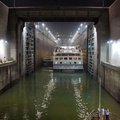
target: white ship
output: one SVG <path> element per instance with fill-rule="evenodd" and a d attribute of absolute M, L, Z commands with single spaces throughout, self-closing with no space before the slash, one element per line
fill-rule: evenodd
<path fill-rule="evenodd" d="M 53 54 L 53 69 L 56 70 L 73 70 L 77 71 L 79 70 L 83 70 L 83 61 L 82 50 L 78 47 L 80 46 L 59 46 L 55 48 Z"/>

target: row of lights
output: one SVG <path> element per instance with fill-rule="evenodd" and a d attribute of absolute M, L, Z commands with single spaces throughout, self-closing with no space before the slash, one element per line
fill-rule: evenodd
<path fill-rule="evenodd" d="M 7 41 L 2 39 L 0 39 L 0 42 L 3 43 L 7 43 Z"/>
<path fill-rule="evenodd" d="M 72 43 L 77 36 L 79 32 L 81 34 L 83 31 L 84 30 L 87 29 L 88 26 L 84 23 L 85 24 L 81 23 L 79 28 L 78 29 L 75 33 L 72 39 L 68 39 L 71 40 Z M 84 25 L 84 29 L 83 28 Z M 70 36 L 71 38 L 71 35 Z"/>
<path fill-rule="evenodd" d="M 44 27 L 45 29 L 45 30 L 50 34 L 52 38 L 56 41 L 56 38 L 55 37 L 47 27 L 45 28 L 45 24 L 43 23 L 42 22 L 43 30 L 44 33 Z M 35 25 L 36 28 L 40 27 L 38 26 L 40 25 Z"/>
<path fill-rule="evenodd" d="M 113 41 L 111 40 L 106 42 L 108 43 L 107 44 L 113 43 Z"/>

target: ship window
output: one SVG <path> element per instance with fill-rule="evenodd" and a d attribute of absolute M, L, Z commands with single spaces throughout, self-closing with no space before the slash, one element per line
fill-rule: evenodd
<path fill-rule="evenodd" d="M 77 60 L 76 56 L 75 58 L 74 56 L 73 60 Z"/>
<path fill-rule="evenodd" d="M 63 57 L 60 57 L 59 60 L 63 60 Z"/>
<path fill-rule="evenodd" d="M 78 58 L 78 60 L 81 60 L 81 58 Z"/>
<path fill-rule="evenodd" d="M 69 60 L 72 60 L 72 57 L 69 57 Z"/>
<path fill-rule="evenodd" d="M 65 57 L 64 60 L 67 60 L 67 57 Z"/>
<path fill-rule="evenodd" d="M 58 60 L 58 58 L 55 58 L 55 60 Z"/>

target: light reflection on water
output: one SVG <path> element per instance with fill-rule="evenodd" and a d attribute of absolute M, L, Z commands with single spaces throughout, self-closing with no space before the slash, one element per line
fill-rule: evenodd
<path fill-rule="evenodd" d="M 0 96 L 0 120 L 84 120 L 84 119 L 93 109 L 97 109 L 98 105 L 98 83 L 90 76 L 86 73 L 65 73 L 53 72 L 53 71 L 49 69 L 44 68 L 39 71 L 31 75 L 26 78 L 24 78 L 17 84 Z M 120 106 L 107 92 L 102 89 L 102 97 L 103 95 L 102 105 L 109 108 L 110 110 L 118 115 L 120 114 Z M 113 105 L 115 106 L 111 106 L 111 104 Z"/>

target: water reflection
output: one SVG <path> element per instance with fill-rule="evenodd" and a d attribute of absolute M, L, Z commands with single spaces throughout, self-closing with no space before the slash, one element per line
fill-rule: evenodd
<path fill-rule="evenodd" d="M 54 73 L 54 81 L 58 83 L 58 84 L 62 83 L 62 85 L 64 85 L 68 90 L 70 86 L 72 86 L 74 90 L 74 95 L 76 103 L 76 108 L 78 119 L 83 119 L 87 116 L 86 115 L 90 114 L 88 113 L 88 109 L 87 106 L 88 102 L 84 101 L 81 94 L 82 94 L 83 90 L 82 92 L 83 88 L 83 84 L 81 83 L 82 79 L 81 81 L 81 76 L 80 74 L 70 73 L 71 74 L 67 73 L 66 74 L 62 73 Z"/>
<path fill-rule="evenodd" d="M 79 77 L 75 79 L 72 79 L 72 82 L 74 89 L 75 94 L 74 94 L 76 101 L 77 108 L 78 116 L 80 119 L 85 119 L 85 117 L 89 114 L 87 110 L 88 110 L 87 105 L 88 103 L 83 101 L 81 94 L 82 94 L 82 87 L 83 87 L 81 83 L 81 78 Z"/>
<path fill-rule="evenodd" d="M 94 109 L 98 107 L 98 85 L 96 81 L 86 73 L 66 73 L 54 72 L 51 70 L 45 69 L 41 69 L 41 70 L 31 75 L 26 78 L 23 78 L 20 82 L 0 96 L 0 120 L 78 120 L 82 120 Z M 108 108 L 109 108 L 112 113 L 116 113 L 118 116 L 120 113 L 120 106 L 103 88 L 102 90 L 102 98 L 104 98 L 102 102 L 102 105 L 107 107 Z"/>
<path fill-rule="evenodd" d="M 51 72 L 50 76 L 50 80 L 47 85 L 44 86 L 45 92 L 44 91 L 44 96 L 41 104 L 37 104 L 37 100 L 34 101 L 35 108 L 36 112 L 36 120 L 40 119 L 42 117 L 42 113 L 43 115 L 47 115 L 47 109 L 49 104 L 52 99 L 52 96 L 51 95 L 55 88 L 55 83 L 53 79 L 53 73 Z"/>

